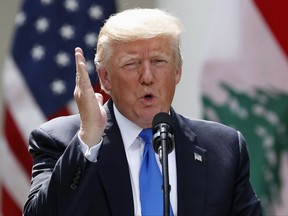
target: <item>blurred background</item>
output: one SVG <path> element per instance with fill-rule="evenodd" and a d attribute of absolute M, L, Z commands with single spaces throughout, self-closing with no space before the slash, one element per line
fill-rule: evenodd
<path fill-rule="evenodd" d="M 84 0 L 2 0 L 0 10 L 0 128 L 0 215 L 20 215 L 29 190 L 32 161 L 27 151 L 29 134 L 32 129 L 43 122 L 60 115 L 67 115 L 77 112 L 73 99 L 74 77 L 75 70 L 74 61 L 74 46 L 81 46 L 86 56 L 88 69 L 95 91 L 100 91 L 93 62 L 98 31 L 104 20 L 112 13 L 136 7 L 162 8 L 180 17 L 183 22 L 182 49 L 184 59 L 182 80 L 177 88 L 173 107 L 179 112 L 186 116 L 217 121 L 231 126 L 241 131 L 246 139 L 250 155 L 251 169 L 251 181 L 262 202 L 264 215 L 288 215 L 288 57 L 288 30 L 286 24 L 288 20 L 288 1 L 232 0 L 177 0 Z"/>

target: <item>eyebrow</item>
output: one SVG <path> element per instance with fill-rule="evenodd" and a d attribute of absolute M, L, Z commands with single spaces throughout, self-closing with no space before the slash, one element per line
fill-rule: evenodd
<path fill-rule="evenodd" d="M 121 64 L 134 59 L 136 59 L 140 56 L 137 54 L 128 54 L 124 56 L 119 59 L 119 63 Z"/>
<path fill-rule="evenodd" d="M 169 56 L 170 55 L 166 52 L 162 51 L 153 51 L 150 53 L 150 57 L 159 57 L 157 56 L 168 58 Z"/>
<path fill-rule="evenodd" d="M 120 58 L 119 61 L 120 64 L 127 61 L 137 59 L 139 58 L 139 54 L 126 54 L 126 55 Z M 149 53 L 149 57 L 156 57 L 158 56 L 167 58 L 168 56 L 169 58 L 169 54 L 165 53 L 167 52 L 161 51 L 152 51 Z"/>

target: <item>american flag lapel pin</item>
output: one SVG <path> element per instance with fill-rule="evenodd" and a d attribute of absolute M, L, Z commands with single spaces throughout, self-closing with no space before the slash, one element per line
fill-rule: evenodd
<path fill-rule="evenodd" d="M 197 161 L 202 162 L 202 156 L 194 152 L 194 160 Z"/>

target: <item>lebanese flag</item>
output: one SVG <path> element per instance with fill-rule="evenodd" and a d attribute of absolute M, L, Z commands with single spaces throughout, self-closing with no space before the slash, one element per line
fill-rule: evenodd
<path fill-rule="evenodd" d="M 203 67 L 201 84 L 204 118 L 217 121 L 234 127 L 242 132 L 246 139 L 250 155 L 251 169 L 251 181 L 262 203 L 264 214 L 269 215 L 287 215 L 288 211 L 288 30 L 287 26 L 288 16 L 288 1 L 256 0 L 216 0 L 213 8 L 213 12 L 207 37 L 205 53 L 203 60 Z"/>

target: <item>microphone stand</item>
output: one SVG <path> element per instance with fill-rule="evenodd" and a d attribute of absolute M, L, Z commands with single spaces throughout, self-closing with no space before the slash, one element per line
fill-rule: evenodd
<path fill-rule="evenodd" d="M 170 216 L 170 191 L 171 187 L 169 183 L 169 178 L 168 159 L 168 155 L 174 148 L 174 139 L 173 130 L 174 122 L 173 118 L 167 113 L 161 112 L 156 115 L 155 116 L 152 123 L 153 127 L 153 147 L 155 152 L 159 154 L 159 159 L 162 165 L 162 177 L 163 207 L 163 215 L 166 216 Z"/>
<path fill-rule="evenodd" d="M 159 158 L 162 165 L 162 184 L 163 182 L 162 188 L 163 196 L 164 208 L 163 210 L 164 216 L 170 216 L 170 191 L 171 187 L 169 183 L 169 178 L 168 159 L 168 152 L 166 142 L 167 142 L 167 138 L 165 135 L 165 133 L 161 133 L 161 138 L 160 136 L 161 144 L 161 145 L 159 149 Z"/>

